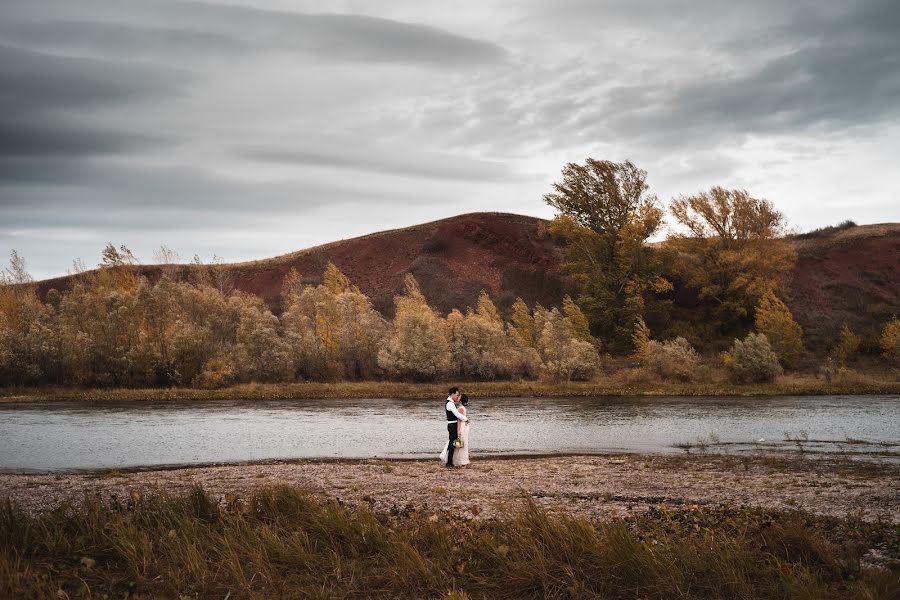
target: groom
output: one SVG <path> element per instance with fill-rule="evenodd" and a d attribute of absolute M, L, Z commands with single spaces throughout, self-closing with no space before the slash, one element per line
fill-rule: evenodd
<path fill-rule="evenodd" d="M 452 469 L 453 465 L 454 442 L 457 438 L 457 424 L 460 419 L 465 422 L 469 420 L 466 416 L 459 413 L 456 404 L 460 397 L 460 393 L 458 387 L 454 386 L 449 389 L 449 395 L 445 405 L 445 409 L 447 420 L 447 428 L 449 436 L 449 440 L 447 456 L 447 467 Z"/>

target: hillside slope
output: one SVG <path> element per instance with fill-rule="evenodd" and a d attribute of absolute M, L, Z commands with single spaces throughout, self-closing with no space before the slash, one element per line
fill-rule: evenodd
<path fill-rule="evenodd" d="M 559 305 L 564 294 L 574 292 L 561 267 L 564 249 L 546 233 L 546 221 L 532 217 L 498 213 L 473 213 L 397 230 L 391 230 L 319 246 L 264 260 L 224 265 L 236 289 L 260 295 L 274 309 L 279 310 L 279 294 L 284 276 L 294 267 L 306 283 L 318 283 L 328 261 L 335 263 L 373 301 L 375 308 L 388 315 L 393 313 L 392 297 L 400 290 L 405 273 L 414 274 L 431 304 L 444 313 L 474 304 L 481 289 L 487 290 L 503 310 L 509 307 L 518 295 L 530 304 Z M 875 332 L 878 315 L 900 308 L 900 223 L 859 226 L 834 232 L 791 239 L 799 257 L 788 282 L 788 304 L 810 340 L 832 338 L 844 321 L 857 331 Z M 69 276 L 38 282 L 41 297 L 51 288 L 66 290 L 78 276 Z M 163 269 L 158 265 L 143 265 L 137 268 L 152 281 L 158 279 Z M 189 278 L 201 266 L 179 265 L 172 269 L 177 278 Z"/>
<path fill-rule="evenodd" d="M 405 273 L 413 273 L 429 301 L 442 312 L 473 305 L 482 289 L 487 290 L 501 307 L 509 307 L 518 295 L 530 303 L 558 304 L 568 289 L 561 267 L 563 250 L 544 230 L 545 221 L 531 217 L 499 213 L 472 213 L 401 229 L 391 230 L 319 246 L 264 260 L 224 265 L 236 289 L 257 294 L 277 311 L 283 278 L 294 267 L 306 283 L 319 283 L 327 262 L 332 262 L 371 299 L 376 309 L 386 314 L 393 314 L 393 296 L 400 291 Z M 38 290 L 42 298 L 49 289 L 67 290 L 78 276 L 69 276 L 39 281 Z M 162 269 L 159 265 L 140 265 L 138 270 L 152 281 L 159 279 Z M 179 265 L 173 270 L 177 278 L 189 278 L 199 267 L 192 265 Z"/>
<path fill-rule="evenodd" d="M 879 318 L 893 311 L 900 312 L 900 223 L 858 226 L 816 237 L 799 237 L 792 240 L 797 252 L 797 261 L 788 282 L 788 304 L 797 320 L 804 328 L 805 334 L 812 339 L 829 339 L 835 337 L 844 321 L 857 332 L 866 331 L 871 335 L 877 330 Z"/>

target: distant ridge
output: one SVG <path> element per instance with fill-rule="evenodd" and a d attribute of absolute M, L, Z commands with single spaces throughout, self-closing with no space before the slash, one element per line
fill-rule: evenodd
<path fill-rule="evenodd" d="M 561 268 L 565 249 L 546 232 L 546 220 L 521 215 L 485 212 L 465 214 L 436 221 L 330 243 L 271 258 L 224 265 L 236 289 L 259 295 L 276 311 L 280 309 L 280 291 L 284 276 L 294 267 L 306 283 L 318 284 L 327 262 L 334 262 L 383 314 L 393 314 L 392 298 L 400 289 L 406 272 L 415 275 L 430 303 L 443 313 L 473 305 L 482 289 L 488 291 L 502 309 L 507 309 L 518 295 L 530 304 L 559 305 L 564 294 L 576 291 Z M 788 305 L 810 339 L 833 337 L 845 321 L 856 331 L 876 327 L 878 314 L 900 307 L 900 223 L 857 226 L 789 240 L 797 249 L 798 261 L 788 280 Z M 43 280 L 36 284 L 41 298 L 51 289 L 67 290 L 80 275 Z M 177 279 L 186 279 L 203 266 L 181 265 L 167 267 Z M 136 269 L 153 282 L 162 275 L 162 265 L 139 265 Z"/>

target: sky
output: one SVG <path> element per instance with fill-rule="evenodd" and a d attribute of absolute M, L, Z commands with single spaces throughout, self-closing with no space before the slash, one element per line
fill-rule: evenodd
<path fill-rule="evenodd" d="M 590 0 L 442 2 L 405 0 L 311 2 L 290 0 L 184 2 L 173 0 L 4 0 L 0 5 L 0 253 L 19 252 L 35 279 L 66 274 L 76 257 L 94 267 L 106 242 L 127 245 L 142 262 L 151 263 L 161 244 L 177 252 L 181 259 L 221 257 L 230 262 L 266 258 L 319 244 L 475 211 L 499 211 L 551 218 L 554 211 L 542 201 L 566 163 L 592 158 L 632 162 L 648 172 L 649 189 L 664 203 L 720 185 L 771 200 L 797 232 L 852 219 L 858 223 L 900 222 L 900 3 L 895 0 L 738 1 L 700 0 Z"/>

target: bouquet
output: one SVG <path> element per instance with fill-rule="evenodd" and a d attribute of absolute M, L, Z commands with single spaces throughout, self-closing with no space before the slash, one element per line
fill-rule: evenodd
<path fill-rule="evenodd" d="M 458 438 L 454 440 L 453 444 L 454 448 L 462 448 L 464 445 L 464 441 Z"/>

